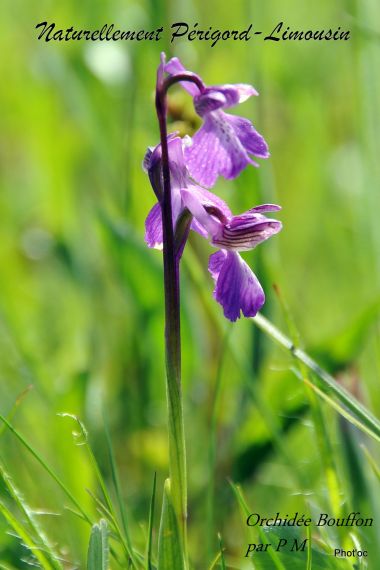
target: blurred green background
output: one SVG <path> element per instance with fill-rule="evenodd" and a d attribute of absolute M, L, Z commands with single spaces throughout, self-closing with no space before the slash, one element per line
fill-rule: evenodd
<path fill-rule="evenodd" d="M 147 146 L 159 142 L 154 107 L 155 75 L 161 49 L 181 58 L 186 67 L 199 73 L 207 84 L 251 82 L 261 93 L 234 112 L 250 118 L 269 143 L 272 156 L 257 169 L 249 168 L 234 181 L 219 180 L 215 189 L 238 213 L 264 201 L 282 204 L 283 233 L 245 257 L 267 290 L 264 314 L 287 333 L 287 320 L 272 286 L 276 283 L 297 327 L 303 347 L 378 416 L 380 412 L 379 368 L 380 202 L 380 4 L 374 0 L 341 0 L 306 3 L 299 0 L 259 2 L 240 0 L 232 6 L 215 0 L 172 3 L 156 0 L 137 3 L 129 0 L 24 3 L 16 0 L 3 3 L 1 36 L 0 241 L 0 412 L 7 416 L 26 387 L 33 386 L 20 401 L 12 421 L 55 470 L 97 520 L 96 504 L 86 489 L 97 492 L 94 470 L 84 449 L 72 439 L 73 421 L 56 415 L 66 411 L 82 418 L 106 481 L 111 480 L 102 409 L 107 417 L 134 542 L 143 551 L 154 471 L 158 477 L 156 534 L 163 482 L 168 470 L 163 339 L 163 299 L 161 254 L 144 247 L 144 218 L 156 199 L 140 166 Z M 211 247 L 194 235 L 182 263 L 183 374 L 189 474 L 189 524 L 191 557 L 195 568 L 206 569 L 218 550 L 217 531 L 222 533 L 229 568 L 253 567 L 244 557 L 248 541 L 244 519 L 227 480 L 241 484 L 250 508 L 266 517 L 272 513 L 360 511 L 380 521 L 377 482 L 360 446 L 364 442 L 375 461 L 380 461 L 379 449 L 324 405 L 316 407 L 320 420 L 310 413 L 311 397 L 297 377 L 292 359 L 245 319 L 230 326 L 212 297 L 213 285 L 206 269 Z M 8 430 L 1 433 L 1 463 L 32 508 L 42 512 L 39 522 L 68 563 L 67 568 L 84 566 L 90 527 L 63 508 L 68 502 L 56 485 Z M 251 23 L 268 34 L 280 20 L 295 29 L 350 28 L 352 38 L 347 42 L 220 42 L 212 49 L 207 42 L 168 42 L 170 24 L 177 21 L 199 22 L 199 28 L 245 28 Z M 163 42 L 38 42 L 35 24 L 46 20 L 61 28 L 100 28 L 106 22 L 123 29 L 167 27 Z M 25 568 L 29 554 L 0 515 L 0 567 Z M 173 128 L 190 134 L 197 122 L 189 95 L 174 88 L 170 96 Z M 380 554 L 374 529 L 354 530 L 368 548 L 373 562 Z M 315 539 L 329 545 L 345 543 L 334 527 Z M 0 499 L 22 521 L 22 517 L 1 482 Z"/>

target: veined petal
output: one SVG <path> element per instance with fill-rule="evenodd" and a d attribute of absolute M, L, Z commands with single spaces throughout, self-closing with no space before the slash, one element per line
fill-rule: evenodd
<path fill-rule="evenodd" d="M 154 151 L 155 147 L 148 147 L 144 156 L 142 167 L 145 173 L 148 173 L 151 163 L 152 155 Z"/>
<path fill-rule="evenodd" d="M 254 213 L 246 212 L 246 213 L 232 218 L 228 223 L 224 225 L 221 232 L 212 239 L 212 244 L 221 248 L 238 251 L 247 251 L 253 249 L 260 243 L 266 240 L 281 230 L 282 226 L 281 222 L 273 219 L 269 219 L 258 213 Z"/>
<path fill-rule="evenodd" d="M 268 145 L 264 139 L 255 129 L 250 121 L 242 117 L 228 114 L 224 114 L 225 118 L 234 129 L 235 134 L 247 152 L 261 158 L 268 158 L 269 154 Z"/>
<path fill-rule="evenodd" d="M 221 233 L 223 225 L 221 221 L 208 213 L 197 196 L 189 189 L 182 189 L 181 194 L 183 203 L 201 226 L 204 228 L 211 237 L 217 236 Z"/>
<path fill-rule="evenodd" d="M 191 175 L 201 184 L 207 187 L 213 186 L 218 176 L 221 175 L 228 179 L 234 178 L 244 169 L 246 165 L 252 162 L 230 123 L 225 118 L 227 115 L 220 110 L 207 114 L 203 125 L 193 137 L 193 144 L 185 148 L 184 152 L 186 164 Z"/>
<path fill-rule="evenodd" d="M 148 147 L 143 160 L 143 169 L 146 173 L 157 164 L 161 162 L 162 154 L 161 144 L 160 143 L 155 146 Z M 178 131 L 167 134 L 167 138 L 168 148 L 172 146 L 172 150 L 176 147 L 178 148 L 179 144 L 182 145 L 183 140 L 178 135 Z M 184 159 L 179 155 L 178 160 L 184 164 Z M 187 146 L 192 143 L 186 142 Z M 176 154 L 180 151 L 176 150 L 175 152 Z M 187 137 L 187 139 L 191 137 Z"/>
<path fill-rule="evenodd" d="M 225 261 L 228 253 L 224 250 L 220 250 L 210 255 L 208 269 L 216 284 L 216 282 L 222 267 Z"/>
<path fill-rule="evenodd" d="M 206 224 L 209 229 L 220 232 L 221 227 L 219 223 L 215 224 L 215 219 L 220 220 L 229 219 L 232 215 L 228 205 L 222 199 L 205 189 L 194 184 L 189 184 L 187 188 L 182 189 L 181 194 L 184 205 L 189 209 L 194 217 L 192 222 L 191 229 L 195 231 L 207 239 L 209 232 L 199 219 L 202 219 L 204 225 L 206 218 Z M 211 218 L 211 226 L 209 219 Z"/>
<path fill-rule="evenodd" d="M 194 97 L 194 104 L 196 112 L 201 116 L 218 109 L 231 107 L 243 102 L 253 95 L 258 95 L 257 91 L 252 86 L 245 84 L 226 84 L 224 85 L 206 87 L 202 93 Z"/>
<path fill-rule="evenodd" d="M 251 317 L 255 316 L 265 302 L 265 296 L 262 288 L 257 278 L 245 262 L 238 253 L 230 251 L 226 252 L 222 250 L 211 255 L 209 262 L 209 270 L 215 282 L 214 298 L 223 306 L 224 314 L 229 320 L 234 321 L 240 317 L 240 312 L 247 317 Z"/>
<path fill-rule="evenodd" d="M 224 93 L 218 90 L 214 90 L 206 89 L 203 93 L 194 97 L 194 106 L 197 114 L 203 117 L 206 114 L 221 108 L 228 106 L 226 97 Z"/>
<path fill-rule="evenodd" d="M 145 221 L 145 242 L 147 243 L 148 247 L 157 249 L 162 250 L 163 246 L 162 218 L 160 203 L 156 203 L 150 211 Z"/>
<path fill-rule="evenodd" d="M 258 96 L 259 94 L 257 90 L 252 86 L 248 84 L 235 84 L 234 86 L 237 90 L 239 94 L 239 101 L 237 102 L 241 103 L 245 101 L 252 96 Z"/>
<path fill-rule="evenodd" d="M 206 238 L 208 237 L 208 233 L 206 229 L 194 218 L 193 219 L 190 228 L 192 230 L 196 232 L 203 237 Z"/>
<path fill-rule="evenodd" d="M 179 192 L 179 188 L 185 184 L 185 180 L 189 177 L 184 160 L 182 145 L 182 139 L 177 136 L 177 133 L 172 133 L 167 136 L 171 182 L 173 193 Z M 153 189 L 158 199 L 161 200 L 163 192 L 163 184 L 161 162 L 162 164 L 162 154 L 161 143 L 154 147 L 148 147 L 143 162 L 143 169 L 147 172 Z"/>
<path fill-rule="evenodd" d="M 206 189 L 194 184 L 188 184 L 188 189 L 199 201 L 205 208 L 209 210 L 213 208 L 217 211 L 216 216 L 220 219 L 227 218 L 225 219 L 230 219 L 232 215 L 231 211 L 226 202 L 216 195 Z"/>
<path fill-rule="evenodd" d="M 187 171 L 183 154 L 183 148 L 182 139 L 177 136 L 170 138 L 170 134 L 168 137 L 168 144 L 169 164 L 171 177 L 171 181 L 172 187 L 175 186 L 178 188 L 185 186 L 188 178 L 188 173 Z"/>
<path fill-rule="evenodd" d="M 262 204 L 264 205 L 259 205 L 255 207 L 250 209 L 248 212 L 256 213 L 271 212 L 278 211 L 282 209 L 281 206 L 274 204 Z"/>

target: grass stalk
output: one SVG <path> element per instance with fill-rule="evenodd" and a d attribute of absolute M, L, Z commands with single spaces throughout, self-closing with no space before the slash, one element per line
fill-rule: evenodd
<path fill-rule="evenodd" d="M 47 463 L 33 447 L 29 443 L 13 426 L 1 413 L 0 415 L 0 419 L 16 437 L 22 444 L 31 454 L 43 468 L 57 484 L 68 498 L 75 506 L 84 520 L 92 526 L 92 522 L 90 518 L 70 491 L 59 477 L 51 468 Z"/>
<path fill-rule="evenodd" d="M 259 314 L 251 320 L 264 332 L 281 347 L 290 352 L 292 356 L 303 364 L 318 378 L 320 384 L 319 386 L 311 382 L 310 385 L 319 395 L 325 399 L 360 429 L 380 442 L 380 421 L 360 402 L 341 385 L 327 372 L 323 369 L 305 352 L 301 349 L 294 346 L 293 342 L 278 329 L 267 319 L 263 315 Z M 339 401 L 334 403 L 334 399 Z"/>

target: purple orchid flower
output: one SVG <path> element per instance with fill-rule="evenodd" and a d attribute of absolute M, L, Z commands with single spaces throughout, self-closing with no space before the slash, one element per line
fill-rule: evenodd
<path fill-rule="evenodd" d="M 229 84 L 200 88 L 196 84 L 184 81 L 180 83 L 193 97 L 196 112 L 203 118 L 204 122 L 202 126 L 193 137 L 192 145 L 186 148 L 185 153 L 186 164 L 192 177 L 205 187 L 212 187 L 220 174 L 227 179 L 234 179 L 248 164 L 259 166 L 249 155 L 266 159 L 269 155 L 267 144 L 263 137 L 257 132 L 249 120 L 238 116 L 227 114 L 222 110 L 236 105 L 243 102 L 253 95 L 258 95 L 257 91 L 251 86 L 246 84 Z M 172 76 L 180 74 L 186 71 L 179 59 L 174 57 L 164 67 L 165 72 Z M 201 85 L 201 79 L 197 76 Z"/>
<path fill-rule="evenodd" d="M 182 194 L 183 202 L 201 226 L 206 229 L 212 245 L 221 249 L 209 257 L 209 270 L 215 282 L 214 297 L 223 307 L 225 317 L 234 322 L 240 316 L 240 312 L 247 317 L 254 317 L 266 301 L 264 292 L 256 276 L 237 252 L 250 250 L 281 230 L 282 224 L 278 220 L 266 218 L 263 213 L 281 210 L 280 206 L 269 204 L 257 206 L 238 216 L 233 216 L 225 203 L 223 210 L 216 207 L 212 207 L 198 200 L 197 196 L 195 196 L 186 190 Z"/>
<path fill-rule="evenodd" d="M 210 207 L 215 207 L 228 214 L 229 210 L 225 203 L 219 198 L 207 190 L 195 184 L 191 179 L 184 160 L 184 150 L 191 142 L 190 137 L 179 138 L 174 132 L 167 137 L 168 145 L 172 203 L 173 229 L 185 207 L 182 198 L 182 192 L 188 190 Z M 161 144 L 153 148 L 149 147 L 144 158 L 143 167 L 148 174 L 152 186 L 159 201 L 151 209 L 145 221 L 145 240 L 149 248 L 162 249 L 163 245 L 162 217 L 160 204 L 163 185 L 162 181 L 161 158 Z M 197 220 L 193 218 L 190 228 L 203 236 L 207 238 L 207 231 L 199 224 Z M 178 249 L 182 253 L 181 248 Z"/>
<path fill-rule="evenodd" d="M 266 218 L 263 213 L 280 210 L 280 206 L 268 204 L 256 207 L 238 216 L 233 216 L 228 206 L 223 200 L 192 182 L 186 167 L 183 153 L 188 148 L 178 136 L 168 135 L 168 142 L 172 195 L 173 227 L 186 207 L 193 217 L 191 228 L 203 236 L 210 239 L 211 245 L 220 249 L 211 255 L 209 261 L 209 270 L 215 282 L 214 298 L 223 306 L 225 316 L 233 322 L 240 317 L 240 312 L 247 317 L 255 316 L 265 302 L 265 296 L 263 290 L 257 278 L 238 252 L 253 249 L 257 245 L 280 231 L 282 223 L 277 220 Z M 160 202 L 151 209 L 146 220 L 145 240 L 149 247 L 162 249 L 162 227 Z M 155 149 L 149 149 L 144 160 L 144 164 L 156 193 L 159 198 L 161 185 L 159 178 L 161 155 L 161 148 L 159 144 Z M 182 254 L 184 244 L 179 250 Z"/>

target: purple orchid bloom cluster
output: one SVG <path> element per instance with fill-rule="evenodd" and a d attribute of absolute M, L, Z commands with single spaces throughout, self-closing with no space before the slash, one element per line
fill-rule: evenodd
<path fill-rule="evenodd" d="M 234 322 L 241 314 L 247 317 L 254 317 L 264 303 L 265 296 L 258 279 L 238 252 L 250 250 L 281 230 L 281 221 L 266 217 L 266 213 L 281 210 L 279 206 L 271 204 L 257 206 L 235 217 L 226 203 L 207 189 L 213 187 L 219 175 L 229 180 L 235 178 L 249 164 L 259 166 L 251 157 L 265 158 L 269 156 L 267 144 L 248 119 L 226 113 L 224 109 L 234 106 L 259 93 L 251 86 L 245 84 L 206 86 L 199 76 L 186 70 L 178 58 L 173 58 L 166 64 L 163 55 L 157 76 L 157 90 L 161 89 L 166 80 L 167 87 L 178 81 L 192 96 L 196 112 L 203 120 L 203 124 L 192 138 L 188 136 L 181 138 L 175 134 L 167 135 L 167 150 L 170 174 L 172 222 L 177 241 L 176 254 L 181 257 L 190 229 L 207 239 L 218 250 L 210 255 L 208 269 L 215 283 L 214 296 L 223 308 L 225 317 Z M 163 152 L 160 144 L 153 148 L 148 148 L 144 161 L 144 166 L 158 200 L 147 216 L 145 239 L 150 248 L 163 249 L 162 205 L 164 184 L 162 170 Z M 187 214 L 188 223 L 181 232 L 176 229 Z"/>

